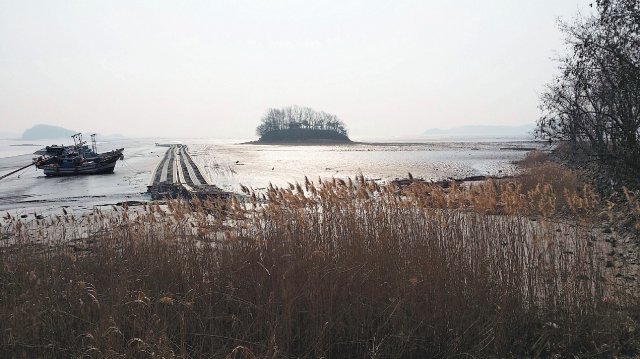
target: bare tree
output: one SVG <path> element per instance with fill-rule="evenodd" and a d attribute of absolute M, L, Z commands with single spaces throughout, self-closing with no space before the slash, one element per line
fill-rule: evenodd
<path fill-rule="evenodd" d="M 636 0 L 598 0 L 595 5 L 597 11 L 595 15 L 578 19 L 572 24 L 562 23 L 561 28 L 565 35 L 569 51 L 560 61 L 560 74 L 549 84 L 541 99 L 542 116 L 538 123 L 538 135 L 549 140 L 567 140 L 574 145 L 588 143 L 594 154 L 607 163 L 623 164 L 631 168 L 640 168 L 640 3 Z"/>

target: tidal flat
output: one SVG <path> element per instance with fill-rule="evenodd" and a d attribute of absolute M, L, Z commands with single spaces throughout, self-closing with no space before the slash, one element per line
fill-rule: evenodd
<path fill-rule="evenodd" d="M 146 201 L 150 199 L 146 192 L 152 174 L 167 148 L 156 146 L 156 143 L 181 143 L 187 145 L 190 153 L 211 182 L 230 192 L 239 192 L 242 185 L 259 190 L 271 184 L 281 187 L 304 180 L 305 176 L 314 179 L 346 178 L 361 175 L 382 184 L 411 173 L 414 177 L 433 181 L 479 175 L 503 176 L 516 174 L 517 169 L 513 162 L 524 158 L 527 148 L 543 148 L 544 144 L 524 139 L 493 139 L 489 138 L 464 141 L 453 139 L 365 142 L 348 145 L 295 146 L 291 145 L 244 145 L 242 140 L 221 140 L 148 138 L 106 141 L 97 143 L 101 151 L 124 147 L 125 160 L 117 163 L 115 173 L 107 175 L 48 178 L 33 167 L 2 180 L 0 188 L 0 210 L 16 215 L 57 213 L 63 207 L 72 212 L 90 211 L 94 207 L 130 201 Z M 37 143 L 14 140 L 1 140 L 0 145 L 0 173 L 4 174 L 31 161 L 34 151 L 51 143 Z"/>

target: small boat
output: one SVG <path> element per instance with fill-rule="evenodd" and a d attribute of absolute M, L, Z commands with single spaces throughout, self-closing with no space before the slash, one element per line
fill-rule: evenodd
<path fill-rule="evenodd" d="M 71 146 L 57 145 L 48 146 L 36 152 L 36 154 L 41 154 L 41 157 L 34 159 L 37 168 L 43 170 L 46 176 L 58 176 L 79 175 L 98 174 L 113 173 L 117 160 L 124 158 L 123 153 L 124 148 L 102 153 L 98 153 L 95 139 L 95 134 L 91 134 L 92 144 L 91 149 L 82 139 L 82 134 L 79 133 L 72 136 L 75 144 Z"/>

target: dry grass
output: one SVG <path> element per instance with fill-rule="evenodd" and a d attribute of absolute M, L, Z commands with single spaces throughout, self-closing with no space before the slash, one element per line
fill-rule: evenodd
<path fill-rule="evenodd" d="M 548 153 L 544 151 L 540 150 L 532 150 L 527 153 L 524 159 L 517 162 L 519 166 L 526 169 L 530 169 L 548 162 Z"/>
<path fill-rule="evenodd" d="M 262 196 L 247 189 L 246 200 L 226 203 L 173 201 L 164 206 L 152 205 L 142 208 L 93 213 L 80 218 L 59 217 L 28 226 L 14 218 L 5 217 L 0 230 L 5 242 L 0 259 L 0 357 L 213 357 L 244 358 L 261 357 L 473 357 L 550 356 L 557 354 L 638 355 L 638 297 L 615 286 L 608 276 L 588 223 L 598 198 L 567 175 L 544 177 L 546 182 L 489 182 L 479 186 L 444 189 L 419 183 L 402 190 L 378 186 L 359 177 L 354 180 L 296 184 L 284 189 L 271 187 Z M 559 224 L 545 220 L 563 209 L 578 219 Z M 69 237 L 89 235 L 90 241 L 74 242 Z"/>
<path fill-rule="evenodd" d="M 449 188 L 444 188 L 440 185 L 421 182 L 415 182 L 403 190 L 416 199 L 421 206 L 430 208 L 453 209 L 462 209 L 487 214 L 496 214 L 542 216 L 547 218 L 563 216 L 586 221 L 590 220 L 603 205 L 598 195 L 590 185 L 582 183 L 575 172 L 553 163 L 543 163 L 529 168 L 517 178 L 508 179 L 490 180 L 467 186 L 457 185 L 454 181 Z"/>

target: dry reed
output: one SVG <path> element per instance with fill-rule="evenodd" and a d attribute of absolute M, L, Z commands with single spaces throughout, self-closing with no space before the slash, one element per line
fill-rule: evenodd
<path fill-rule="evenodd" d="M 81 217 L 62 215 L 27 223 L 7 215 L 0 230 L 3 245 L 0 260 L 0 355 L 4 357 L 214 357 L 242 358 L 265 357 L 488 357 L 545 356 L 575 354 L 638 355 L 638 297 L 615 286 L 607 274 L 588 221 L 598 204 L 597 196 L 565 174 L 532 184 L 525 181 L 489 182 L 477 186 L 444 188 L 420 183 L 401 189 L 369 182 L 362 178 L 293 184 L 284 189 L 270 186 L 266 193 L 256 193 L 245 187 L 246 197 L 225 203 L 214 201 L 173 201 L 105 212 L 98 209 Z M 565 211 L 577 219 L 560 223 L 545 219 Z"/>

